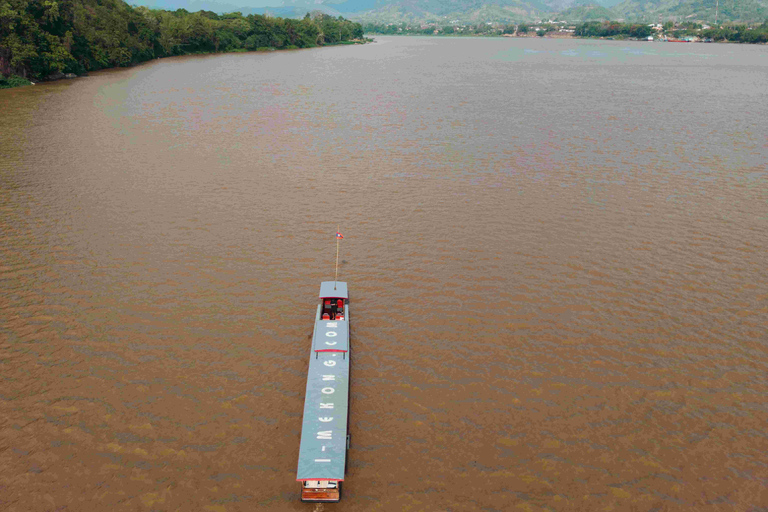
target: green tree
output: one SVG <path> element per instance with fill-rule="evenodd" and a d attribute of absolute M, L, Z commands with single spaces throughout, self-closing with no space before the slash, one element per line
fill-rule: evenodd
<path fill-rule="evenodd" d="M 653 32 L 652 28 L 646 24 L 636 24 L 630 26 L 629 31 L 629 36 L 644 39 L 651 35 Z"/>

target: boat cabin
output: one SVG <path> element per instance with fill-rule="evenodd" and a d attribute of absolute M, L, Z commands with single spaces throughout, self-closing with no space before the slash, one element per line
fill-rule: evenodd
<path fill-rule="evenodd" d="M 320 295 L 321 303 L 321 320 L 344 320 L 345 312 L 345 306 L 348 300 L 348 295 L 346 283 L 342 282 L 323 282 L 321 285 Z"/>

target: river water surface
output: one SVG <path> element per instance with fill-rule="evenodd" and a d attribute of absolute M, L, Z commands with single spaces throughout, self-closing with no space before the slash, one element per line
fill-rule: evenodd
<path fill-rule="evenodd" d="M 75 80 L 0 91 L 0 509 L 11 511 L 229 511 L 271 510 L 420 511 L 765 510 L 768 505 L 768 135 L 768 53 L 765 46 L 525 39 L 443 39 L 382 37 L 366 46 L 166 59 Z M 310 340 L 320 280 L 333 279 L 337 224 L 342 232 L 340 278 L 350 286 L 353 358 L 348 473 L 341 505 L 301 505 L 295 479 Z"/>

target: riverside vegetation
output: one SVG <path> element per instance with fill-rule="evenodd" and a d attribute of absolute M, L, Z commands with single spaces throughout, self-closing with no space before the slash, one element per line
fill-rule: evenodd
<path fill-rule="evenodd" d="M 189 12 L 183 9 L 169 11 L 130 6 L 121 0 L 0 0 L 0 88 L 27 84 L 33 81 L 85 74 L 89 71 L 107 68 L 128 66 L 161 57 L 201 53 L 303 48 L 334 44 L 347 44 L 363 39 L 363 29 L 359 23 L 318 13 L 299 19 L 286 19 L 255 15 L 244 16 L 238 12 L 221 15 L 209 11 Z"/>
<path fill-rule="evenodd" d="M 664 24 L 661 33 L 654 30 L 648 23 L 624 23 L 612 21 L 590 21 L 572 25 L 565 22 L 554 22 L 534 24 L 514 24 L 484 23 L 472 25 L 441 25 L 434 23 L 417 24 L 401 23 L 369 23 L 364 25 L 365 33 L 386 35 L 391 34 L 456 36 L 495 36 L 510 35 L 525 36 L 536 35 L 544 37 L 554 34 L 571 34 L 575 37 L 590 38 L 645 39 L 649 36 L 659 37 L 660 35 L 676 38 L 695 38 L 703 40 L 749 43 L 768 43 L 768 19 L 764 23 L 751 25 L 731 23 L 713 27 L 693 22 L 675 24 L 670 21 Z"/>
<path fill-rule="evenodd" d="M 666 36 L 676 38 L 696 38 L 701 40 L 734 42 L 760 44 L 768 43 L 768 19 L 764 23 L 752 26 L 744 24 L 731 24 L 713 27 L 693 22 L 687 22 L 678 24 L 668 21 L 662 27 L 662 33 Z M 633 25 L 614 22 L 587 22 L 575 28 L 575 35 L 579 37 L 636 37 L 643 38 L 653 33 L 647 25 Z"/>

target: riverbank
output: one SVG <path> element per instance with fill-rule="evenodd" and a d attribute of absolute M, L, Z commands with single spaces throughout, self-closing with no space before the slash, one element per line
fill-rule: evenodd
<path fill-rule="evenodd" d="M 347 41 L 339 41 L 322 45 L 308 46 L 303 48 L 292 45 L 280 48 L 270 47 L 260 47 L 252 51 L 240 49 L 224 52 L 197 52 L 188 55 L 203 55 L 235 53 L 257 53 L 278 51 L 295 50 L 324 47 L 337 46 L 344 46 L 366 44 L 374 42 L 371 38 L 364 37 Z M 0 75 L 0 89 L 6 89 L 27 86 L 42 82 L 49 82 L 67 79 L 73 79 L 88 76 L 87 71 L 79 75 L 72 73 L 64 73 L 58 72 L 45 77 L 38 81 L 31 80 L 15 75 L 11 75 L 7 77 Z M 103 68 L 106 69 L 115 69 L 119 67 L 132 67 L 130 66 L 116 66 L 111 68 Z M 134 64 L 135 65 L 143 64 L 145 61 Z M 169 56 L 158 57 L 158 59 L 169 57 Z"/>
<path fill-rule="evenodd" d="M 0 75 L 0 89 L 6 89 L 10 88 L 26 86 L 30 85 L 34 85 L 34 83 L 22 77 L 14 75 L 11 75 L 7 77 L 4 75 Z"/>
<path fill-rule="evenodd" d="M 278 51 L 295 50 L 324 47 L 337 46 L 359 45 L 374 42 L 372 38 L 362 38 L 348 41 L 340 41 L 333 43 L 302 48 L 295 46 L 287 46 L 282 48 L 268 47 L 261 47 L 251 51 L 245 50 L 234 50 L 227 52 L 197 52 L 189 55 L 204 55 L 234 53 L 257 53 Z M 25 78 L 14 75 L 7 77 L 0 75 L 0 89 L 4 89 L 34 85 L 40 82 L 49 82 L 61 80 L 78 78 L 88 76 L 87 72 L 80 75 L 72 73 L 55 73 L 46 77 L 38 81 L 32 81 Z M 104 69 L 116 69 L 116 67 Z M 166 57 L 157 57 L 160 59 Z M 144 64 L 142 62 L 136 64 Z"/>
<path fill-rule="evenodd" d="M 755 42 L 750 42 L 739 40 L 719 39 L 715 39 L 707 37 L 690 37 L 678 38 L 670 36 L 644 37 L 641 38 L 622 35 L 610 36 L 606 37 L 602 36 L 578 35 L 572 32 L 553 32 L 539 33 L 535 32 L 519 33 L 489 34 L 442 34 L 444 33 L 434 34 L 404 33 L 394 34 L 381 34 L 373 32 L 369 35 L 432 37 L 445 38 L 471 38 L 475 37 L 494 38 L 514 38 L 537 39 L 573 39 L 619 41 L 652 42 L 697 43 L 716 43 L 739 44 L 766 45 L 768 42 L 759 41 Z"/>

